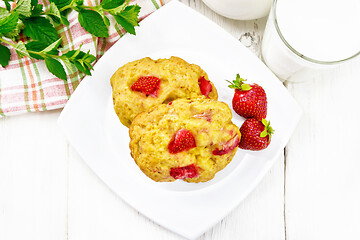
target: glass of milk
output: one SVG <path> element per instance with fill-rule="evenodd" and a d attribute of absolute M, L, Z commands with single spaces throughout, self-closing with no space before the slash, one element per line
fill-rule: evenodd
<path fill-rule="evenodd" d="M 360 0 L 275 0 L 268 19 L 263 38 L 262 45 L 262 57 L 267 66 L 283 81 L 303 81 L 309 78 L 309 74 L 315 73 L 319 70 L 327 69 L 350 61 L 355 59 L 359 60 L 360 50 Z"/>
<path fill-rule="evenodd" d="M 239 20 L 248 20 L 260 18 L 264 17 L 269 14 L 273 0 L 203 0 L 204 3 L 215 12 L 228 18 Z"/>

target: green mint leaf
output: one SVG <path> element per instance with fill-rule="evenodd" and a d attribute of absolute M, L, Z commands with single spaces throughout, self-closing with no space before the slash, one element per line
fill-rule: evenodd
<path fill-rule="evenodd" d="M 60 21 L 61 17 L 60 12 L 58 8 L 53 1 L 52 3 L 51 1 L 48 15 L 50 15 L 56 17 L 60 23 Z"/>
<path fill-rule="evenodd" d="M 24 25 L 21 20 L 19 20 L 15 29 L 3 35 L 6 37 L 11 38 L 13 39 L 19 35 L 24 26 Z"/>
<path fill-rule="evenodd" d="M 124 5 L 125 0 L 103 0 L 100 5 L 101 5 L 102 8 L 106 10 L 114 9 L 122 5 L 123 3 Z"/>
<path fill-rule="evenodd" d="M 127 6 L 124 10 L 118 13 L 114 17 L 118 24 L 120 24 L 125 30 L 131 34 L 132 34 L 136 35 L 134 26 L 138 26 L 138 20 L 139 22 L 138 15 L 140 11 L 140 7 L 137 5 L 130 5 L 132 6 Z"/>
<path fill-rule="evenodd" d="M 38 0 L 31 0 L 31 6 L 33 7 L 37 5 L 38 5 Z"/>
<path fill-rule="evenodd" d="M 11 6 L 9 2 L 11 1 L 9 0 L 4 0 L 5 4 L 7 10 L 10 11 L 11 10 Z"/>
<path fill-rule="evenodd" d="M 97 12 L 100 14 L 103 19 L 104 22 L 106 26 L 110 26 L 110 22 L 108 18 L 105 16 L 105 12 L 101 9 L 100 8 Z"/>
<path fill-rule="evenodd" d="M 46 58 L 48 59 L 45 59 L 45 63 L 47 68 L 52 74 L 61 79 L 66 80 L 67 78 L 66 73 L 62 65 L 58 60 L 50 58 Z"/>
<path fill-rule="evenodd" d="M 53 15 L 47 14 L 48 17 L 51 18 L 54 24 L 60 24 L 61 22 L 59 18 Z"/>
<path fill-rule="evenodd" d="M 121 16 L 117 15 L 114 16 L 114 17 L 117 23 L 123 27 L 127 32 L 134 35 L 136 34 L 134 26 Z"/>
<path fill-rule="evenodd" d="M 108 16 L 107 18 L 104 14 L 102 17 L 103 17 L 103 20 L 106 26 L 110 26 L 110 22 L 108 18 Z"/>
<path fill-rule="evenodd" d="M 0 7 L 0 19 L 2 19 L 10 15 L 10 13 L 7 9 Z"/>
<path fill-rule="evenodd" d="M 3 34 L 10 32 L 16 29 L 19 17 L 19 14 L 15 12 L 1 19 L 0 20 L 0 35 Z"/>
<path fill-rule="evenodd" d="M 60 9 L 71 4 L 72 2 L 72 0 L 50 0 L 50 3 L 54 3 L 57 7 L 59 9 Z"/>
<path fill-rule="evenodd" d="M 89 69 L 79 62 L 77 61 L 75 61 L 74 64 L 77 69 L 82 72 L 86 74 L 87 75 L 91 75 L 91 73 Z"/>
<path fill-rule="evenodd" d="M 138 15 L 140 11 L 141 7 L 137 5 L 130 5 L 132 6 L 127 6 L 124 10 L 117 14 L 123 17 L 128 22 L 134 26 L 139 26 L 138 21 L 139 23 Z"/>
<path fill-rule="evenodd" d="M 76 56 L 81 52 L 80 48 L 76 50 L 72 50 L 64 54 L 67 58 L 76 59 Z"/>
<path fill-rule="evenodd" d="M 81 10 L 79 13 L 78 18 L 80 25 L 87 31 L 93 35 L 97 36 L 98 37 L 109 37 L 108 29 L 103 20 L 100 14 L 94 11 L 90 10 Z"/>
<path fill-rule="evenodd" d="M 84 57 L 82 58 L 85 62 L 90 64 L 96 60 L 96 57 L 90 54 L 88 53 L 90 52 L 86 53 Z"/>
<path fill-rule="evenodd" d="M 30 56 L 26 48 L 25 44 L 21 41 L 20 41 L 16 44 L 15 49 L 15 50 L 19 57 L 21 58 L 25 56 L 30 57 Z"/>
<path fill-rule="evenodd" d="M 58 35 L 55 28 L 54 27 L 50 22 L 49 20 L 43 17 L 33 17 L 31 18 L 25 19 L 23 22 L 25 26 L 24 31 L 23 29 L 24 34 L 33 39 L 44 43 L 48 45 L 58 40 Z"/>
<path fill-rule="evenodd" d="M 46 48 L 48 46 L 45 43 L 37 41 L 31 41 L 27 43 L 26 46 L 27 49 L 30 50 L 39 52 Z"/>
<path fill-rule="evenodd" d="M 62 56 L 62 60 L 64 60 L 64 58 L 68 59 L 79 71 L 84 73 L 88 75 L 92 75 L 91 74 L 90 70 L 93 69 L 91 63 L 95 61 L 96 59 L 96 57 L 92 55 L 87 52 L 87 53 L 80 51 L 80 47 L 77 51 L 73 50 L 66 53 Z"/>
<path fill-rule="evenodd" d="M 53 43 L 51 44 L 41 51 L 43 53 L 49 53 L 57 49 L 61 43 L 62 42 L 62 38 L 59 39 Z"/>
<path fill-rule="evenodd" d="M 5 46 L 0 44 L 0 62 L 1 66 L 5 68 L 8 64 L 10 59 L 11 54 L 9 49 Z"/>
<path fill-rule="evenodd" d="M 25 45 L 27 50 L 32 51 L 32 52 L 29 52 L 30 56 L 33 58 L 40 60 L 40 59 L 44 59 L 40 54 L 45 52 L 44 50 L 49 47 L 50 46 L 48 46 L 42 42 L 36 41 L 33 41 L 29 42 Z M 46 52 L 48 54 L 54 55 L 58 55 L 59 51 L 55 48 L 51 50 Z M 35 53 L 33 52 L 38 52 L 39 54 Z"/>
<path fill-rule="evenodd" d="M 38 0 L 31 0 L 31 17 L 38 16 L 42 15 L 43 11 L 43 6 L 42 4 L 38 4 Z"/>
<path fill-rule="evenodd" d="M 32 51 L 34 51 L 33 52 L 29 52 L 30 56 L 35 59 L 39 60 L 43 60 L 44 58 L 40 55 L 34 52 L 39 52 L 45 48 L 46 48 L 46 45 L 44 43 L 37 41 L 32 41 L 30 42 L 29 42 L 25 45 L 27 50 Z"/>
<path fill-rule="evenodd" d="M 50 46 L 42 42 L 36 41 L 31 41 L 26 44 L 26 49 L 31 50 L 37 52 L 46 52 L 43 50 L 47 48 Z M 60 52 L 55 48 L 50 51 L 45 51 L 48 53 L 55 55 L 56 55 Z M 56 43 L 61 40 L 60 38 L 58 41 L 54 42 L 55 43 Z M 52 46 L 53 43 L 49 45 Z"/>
<path fill-rule="evenodd" d="M 76 69 L 73 63 L 72 64 L 68 58 L 64 58 L 64 57 L 60 59 L 63 61 L 63 62 L 68 71 L 68 74 L 71 74 L 75 72 L 76 70 Z"/>
<path fill-rule="evenodd" d="M 75 5 L 80 6 L 82 6 L 84 1 L 85 0 L 74 0 Z"/>
<path fill-rule="evenodd" d="M 24 26 L 21 20 L 18 20 L 16 26 L 14 30 L 8 32 L 3 34 L 5 37 L 15 39 L 13 38 L 17 37 Z M 4 8 L 1 8 L 0 6 L 0 22 L 1 22 L 6 19 L 5 18 L 10 16 L 10 12 Z M 14 12 L 11 14 L 19 14 L 15 12 Z M 5 29 L 0 29 L 0 32 L 3 30 Z M 1 36 L 1 33 L 0 34 Z"/>
<path fill-rule="evenodd" d="M 31 12 L 31 17 L 39 16 L 42 15 L 43 11 L 43 6 L 42 4 L 38 4 L 34 6 L 33 5 Z"/>
<path fill-rule="evenodd" d="M 31 0 L 18 0 L 16 4 L 16 7 L 12 10 L 15 11 L 21 15 L 25 17 L 30 17 L 31 15 Z"/>
<path fill-rule="evenodd" d="M 69 22 L 66 17 L 66 16 L 61 15 L 60 18 L 61 23 L 67 26 L 69 26 Z"/>

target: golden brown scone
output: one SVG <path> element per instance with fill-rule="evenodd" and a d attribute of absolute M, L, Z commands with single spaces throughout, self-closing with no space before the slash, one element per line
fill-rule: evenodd
<path fill-rule="evenodd" d="M 155 181 L 164 181 L 171 182 L 177 179 L 183 179 L 188 182 L 204 182 L 214 178 L 215 174 L 226 166 L 231 161 L 235 154 L 241 137 L 238 127 L 231 122 L 232 116 L 231 110 L 225 103 L 203 97 L 196 99 L 181 99 L 175 100 L 167 104 L 162 104 L 154 107 L 138 115 L 133 121 L 129 131 L 131 140 L 130 145 L 131 154 L 137 164 L 140 168 L 147 176 Z"/>
<path fill-rule="evenodd" d="M 172 57 L 169 59 L 161 59 L 155 60 L 147 57 L 142 59 L 127 63 L 116 71 L 111 78 L 111 83 L 113 90 L 113 96 L 114 108 L 120 120 L 125 126 L 129 127 L 136 115 L 148 109 L 153 106 L 168 102 L 180 98 L 195 98 L 204 95 L 212 99 L 217 99 L 218 95 L 213 83 L 210 82 L 206 73 L 197 65 L 188 63 L 182 59 L 177 57 Z"/>

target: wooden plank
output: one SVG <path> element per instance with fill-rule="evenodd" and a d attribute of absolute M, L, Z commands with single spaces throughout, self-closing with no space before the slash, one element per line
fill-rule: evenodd
<path fill-rule="evenodd" d="M 360 109 L 358 105 L 360 98 L 359 92 L 360 86 L 360 60 L 351 64 L 345 65 L 332 70 L 319 72 L 312 77 L 300 76 L 311 81 L 295 84 L 288 84 L 288 88 L 303 109 L 304 114 L 287 148 L 286 177 L 286 220 L 287 238 L 292 240 L 333 239 L 360 239 L 360 184 L 360 169 L 359 140 L 360 128 L 356 125 L 360 115 Z"/>
<path fill-rule="evenodd" d="M 0 191 L 1 195 L 0 200 L 0 239 L 13 240 L 23 239 L 34 240 L 50 240 L 48 239 L 61 240 L 66 239 L 66 187 L 67 165 L 67 144 L 59 130 L 56 123 L 60 111 L 53 111 L 46 113 L 31 113 L 20 116 L 11 117 L 0 120 Z"/>

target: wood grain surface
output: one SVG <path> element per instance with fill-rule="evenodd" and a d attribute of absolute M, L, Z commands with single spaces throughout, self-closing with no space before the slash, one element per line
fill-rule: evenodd
<path fill-rule="evenodd" d="M 360 155 L 358 151 L 360 144 L 359 138 L 360 130 L 356 123 L 360 115 L 360 96 L 358 92 L 360 85 L 360 69 L 358 61 L 332 70 L 316 73 L 309 81 L 294 84 L 286 82 L 286 86 L 303 109 L 303 116 L 283 155 L 278 160 L 255 190 L 229 215 L 199 238 L 203 240 L 231 240 L 238 239 L 255 240 L 272 239 L 277 240 L 360 239 Z M 0 240 L 123 240 L 134 239 L 179 240 L 184 238 L 166 230 L 140 214 L 121 200 L 93 173 L 63 137 L 56 123 L 61 110 L 40 113 L 34 113 L 0 119 Z M 261 40 L 267 18 L 250 21 L 238 21 L 227 19 L 215 13 L 198 0 L 182 0 L 182 2 L 209 18 L 229 32 L 259 57 L 261 53 Z"/>

